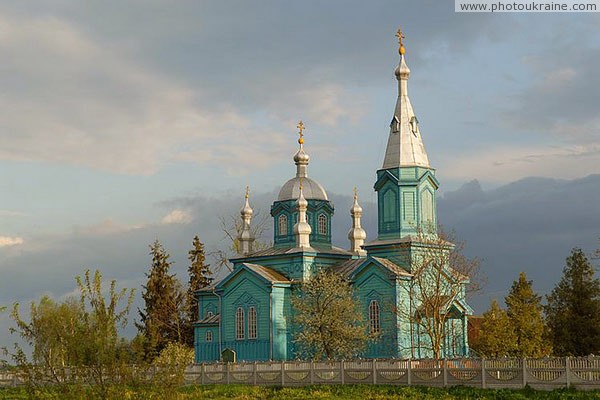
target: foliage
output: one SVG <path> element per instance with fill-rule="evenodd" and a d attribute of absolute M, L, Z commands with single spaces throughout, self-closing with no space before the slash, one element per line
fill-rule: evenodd
<path fill-rule="evenodd" d="M 220 217 L 221 225 L 221 229 L 224 235 L 224 239 L 230 244 L 227 250 L 219 249 L 211 252 L 210 256 L 214 259 L 216 267 L 216 272 L 220 272 L 221 268 L 225 268 L 231 273 L 232 267 L 228 260 L 239 253 L 240 248 L 239 239 L 238 239 L 243 227 L 243 222 L 238 215 L 231 215 L 226 218 L 222 216 Z M 255 239 L 253 243 L 253 250 L 257 251 L 269 248 L 273 243 L 263 240 L 261 238 L 266 229 L 270 219 L 268 214 L 263 214 L 259 211 L 255 211 L 250 228 L 252 235 Z"/>
<path fill-rule="evenodd" d="M 323 270 L 318 273 L 310 279 L 302 283 L 292 297 L 291 302 L 294 312 L 293 322 L 295 327 L 294 342 L 304 356 L 310 357 L 316 360 L 325 358 L 330 359 L 351 358 L 360 353 L 369 338 L 364 324 L 360 305 L 354 295 L 353 289 L 348 281 L 338 274 Z"/>
<path fill-rule="evenodd" d="M 139 330 L 145 337 L 147 359 L 152 359 L 157 355 L 171 342 L 183 342 L 185 335 L 185 322 L 187 318 L 186 305 L 186 294 L 182 289 L 180 283 L 174 275 L 169 274 L 169 270 L 172 263 L 169 259 L 170 257 L 157 239 L 150 247 L 150 254 L 153 258 L 149 273 L 147 274 L 148 280 L 142 295 L 145 303 L 144 310 L 138 310 L 142 323 L 135 323 Z"/>
<path fill-rule="evenodd" d="M 213 280 L 211 271 L 208 264 L 205 261 L 205 256 L 204 245 L 200 240 L 198 236 L 194 236 L 192 244 L 193 248 L 188 251 L 188 259 L 190 262 L 188 269 L 189 281 L 186 298 L 186 302 L 188 310 L 185 332 L 185 342 L 188 346 L 192 347 L 194 343 L 194 336 L 193 323 L 197 320 L 199 315 L 198 310 L 197 300 L 195 296 L 195 292 L 200 289 L 210 286 Z"/>
<path fill-rule="evenodd" d="M 507 314 L 516 337 L 516 346 L 510 355 L 518 357 L 529 357 L 538 358 L 550 354 L 551 346 L 548 339 L 547 330 L 542 316 L 541 297 L 534 292 L 532 286 L 532 280 L 528 281 L 525 273 L 521 272 L 517 281 L 514 281 L 510 291 L 505 300 L 507 307 Z"/>
<path fill-rule="evenodd" d="M 482 356 L 491 358 L 504 357 L 513 353 L 516 347 L 516 343 L 517 339 L 514 328 L 506 312 L 499 306 L 497 301 L 493 300 L 491 304 L 490 309 L 483 314 L 483 320 L 480 327 L 479 337 L 476 343 L 471 343 L 471 346 Z"/>
<path fill-rule="evenodd" d="M 462 252 L 465 242 L 459 242 L 459 246 L 455 246 L 450 240 L 454 240 L 454 234 L 446 234 L 441 227 L 438 234 L 421 232 L 413 239 L 414 253 L 410 255 L 411 259 L 411 279 L 404 284 L 408 300 L 404 301 L 400 300 L 398 304 L 393 307 L 393 311 L 403 320 L 409 322 L 403 326 L 408 326 L 411 331 L 406 333 L 412 338 L 414 328 L 425 335 L 428 340 L 420 342 L 421 347 L 429 346 L 433 358 L 441 358 L 444 350 L 445 343 L 454 343 L 458 339 L 451 328 L 452 318 L 463 318 L 452 310 L 456 301 L 464 298 L 469 287 L 478 291 L 483 283 L 481 276 L 479 260 L 466 257 Z M 411 344 L 411 351 L 416 347 Z"/>
<path fill-rule="evenodd" d="M 535 399 L 559 400 L 563 399 L 580 400 L 600 397 L 600 391 L 577 391 L 570 389 L 560 389 L 552 391 L 537 391 L 530 388 L 516 390 L 506 389 L 482 389 L 460 386 L 448 388 L 440 388 L 394 385 L 347 384 L 349 385 L 318 385 L 297 387 L 260 386 L 238 385 L 221 385 L 187 386 L 172 391 L 166 395 L 161 389 L 153 385 L 143 386 L 128 389 L 122 397 L 114 399 L 147 399 L 151 400 L 166 399 L 190 400 L 197 399 L 222 399 L 255 400 L 331 399 L 329 400 L 364 399 L 380 400 L 395 399 L 431 400 L 438 399 L 452 400 L 467 399 L 499 399 L 508 400 Z M 22 399 L 29 398 L 23 390 L 18 388 L 0 389 L 0 399 Z M 66 400 L 88 400 L 89 398 L 72 396 L 60 398 Z"/>
<path fill-rule="evenodd" d="M 545 309 L 547 322 L 550 329 L 552 342 L 554 347 L 555 354 L 560 356 L 564 355 L 581 356 L 600 353 L 600 280 L 594 277 L 594 269 L 586 256 L 581 249 L 575 247 L 567 258 L 562 278 L 547 297 L 547 305 Z"/>
<path fill-rule="evenodd" d="M 153 365 L 157 368 L 157 372 L 155 376 L 154 383 L 159 387 L 169 389 L 174 389 L 183 384 L 185 371 L 186 367 L 194 362 L 194 349 L 182 344 L 173 342 L 168 344 L 153 361 Z"/>
<path fill-rule="evenodd" d="M 62 303 L 57 303 L 47 297 L 43 297 L 38 304 L 32 303 L 29 322 L 24 320 L 19 313 L 19 305 L 15 304 L 11 315 L 16 325 L 11 331 L 19 335 L 33 350 L 31 362 L 21 347 L 16 344 L 12 359 L 26 377 L 30 394 L 44 393 L 49 384 L 54 385 L 63 397 L 87 391 L 91 391 L 101 398 L 109 398 L 119 385 L 130 380 L 128 365 L 130 360 L 123 351 L 123 343 L 118 334 L 118 329 L 126 327 L 129 310 L 135 291 L 125 289 L 117 290 L 115 280 L 111 281 L 107 296 L 103 295 L 102 278 L 100 272 L 96 271 L 92 278 L 88 269 L 83 278 L 75 277 L 80 294 L 79 302 L 75 299 L 68 299 Z"/>

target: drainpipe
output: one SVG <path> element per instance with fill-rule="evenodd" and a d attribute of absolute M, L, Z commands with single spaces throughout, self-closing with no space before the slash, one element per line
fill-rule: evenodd
<path fill-rule="evenodd" d="M 270 336 L 270 344 L 269 348 L 270 354 L 268 359 L 273 360 L 273 348 L 274 344 L 273 341 L 274 337 L 273 330 L 274 329 L 273 322 L 273 287 L 271 287 L 270 296 L 269 298 L 270 302 L 270 310 L 269 314 L 270 320 L 270 330 L 269 328 Z"/>
<path fill-rule="evenodd" d="M 222 333 L 223 335 L 222 328 L 223 313 L 222 306 L 222 296 L 216 292 L 215 288 L 214 287 L 212 291 L 219 299 L 219 359 L 221 359 L 222 349 Z"/>

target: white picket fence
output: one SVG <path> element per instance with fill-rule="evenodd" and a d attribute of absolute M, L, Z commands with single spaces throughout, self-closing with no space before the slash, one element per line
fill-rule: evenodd
<path fill-rule="evenodd" d="M 600 389 L 600 356 L 580 358 L 507 359 L 460 359 L 438 360 L 359 360 L 322 362 L 300 361 L 267 362 L 213 363 L 191 365 L 185 370 L 185 384 L 233 384 L 299 386 L 315 384 L 373 384 L 412 385 L 443 387 L 460 385 L 484 388 L 521 388 L 528 385 L 536 389 L 547 390 L 570 386 L 580 389 Z M 16 386 L 24 383 L 15 372 L 0 372 L 0 386 Z"/>

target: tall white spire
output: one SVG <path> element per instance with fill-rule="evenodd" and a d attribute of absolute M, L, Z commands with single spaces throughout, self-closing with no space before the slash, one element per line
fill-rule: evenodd
<path fill-rule="evenodd" d="M 400 61 L 398 66 L 395 71 L 395 75 L 398 81 L 398 97 L 395 110 L 394 115 L 390 124 L 390 131 L 384 160 L 382 168 L 384 169 L 408 166 L 420 166 L 430 168 L 428 159 L 421 136 L 418 120 L 413 110 L 408 94 L 408 88 L 407 84 L 410 74 L 410 70 L 405 61 L 404 55 L 405 51 L 402 40 L 404 37 L 401 30 L 398 30 Z"/>
<path fill-rule="evenodd" d="M 238 249 L 238 253 L 242 255 L 247 255 L 253 252 L 253 243 L 255 239 L 253 234 L 250 228 L 250 224 L 253 213 L 253 211 L 249 204 L 249 187 L 246 187 L 245 204 L 240 211 L 241 216 L 242 220 L 242 228 L 238 236 L 238 240 L 239 244 Z"/>
<path fill-rule="evenodd" d="M 355 254 L 361 256 L 366 256 L 367 252 L 362 248 L 366 238 L 366 232 L 361 226 L 362 207 L 359 205 L 358 200 L 357 190 L 358 189 L 354 188 L 354 201 L 353 205 L 350 210 L 350 213 L 352 217 L 352 227 L 348 233 L 348 237 L 350 241 L 350 251 Z"/>
<path fill-rule="evenodd" d="M 296 239 L 296 247 L 301 248 L 310 248 L 310 235 L 312 231 L 310 226 L 307 222 L 307 217 L 306 212 L 308 207 L 308 203 L 303 194 L 302 181 L 300 181 L 300 193 L 297 202 L 298 218 L 298 222 L 294 226 L 294 232 Z"/>

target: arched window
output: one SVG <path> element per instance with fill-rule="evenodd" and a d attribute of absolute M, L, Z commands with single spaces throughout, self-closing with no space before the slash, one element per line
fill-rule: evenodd
<path fill-rule="evenodd" d="M 251 339 L 256 339 L 257 337 L 257 315 L 256 308 L 253 306 L 248 309 L 248 338 Z"/>
<path fill-rule="evenodd" d="M 242 307 L 238 307 L 236 311 L 235 317 L 236 333 L 236 339 L 239 340 L 243 340 L 245 337 L 245 323 L 244 319 L 245 319 L 244 311 Z"/>
<path fill-rule="evenodd" d="M 380 308 L 377 300 L 371 300 L 369 307 L 369 311 L 370 333 L 378 333 L 381 331 L 380 320 Z"/>
<path fill-rule="evenodd" d="M 208 317 L 212 317 L 213 316 L 213 312 L 212 311 L 208 311 L 206 314 L 207 319 Z"/>
<path fill-rule="evenodd" d="M 282 214 L 278 218 L 278 234 L 281 236 L 287 235 L 288 231 L 288 225 L 287 216 Z"/>
<path fill-rule="evenodd" d="M 207 331 L 206 334 L 206 342 L 212 342 L 213 338 L 213 336 L 212 331 Z"/>
<path fill-rule="evenodd" d="M 320 214 L 318 217 L 318 234 L 322 235 L 326 235 L 327 233 L 327 217 L 324 215 L 326 214 Z"/>

